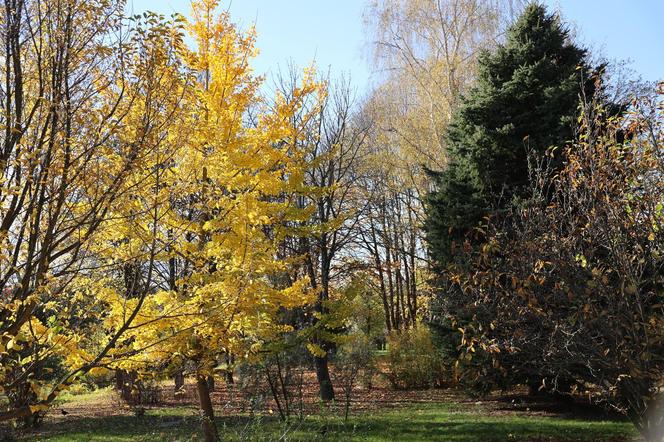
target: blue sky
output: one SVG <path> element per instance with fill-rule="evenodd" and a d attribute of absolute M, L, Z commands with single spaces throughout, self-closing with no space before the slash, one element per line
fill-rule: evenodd
<path fill-rule="evenodd" d="M 231 2 L 222 0 L 221 7 L 230 9 L 233 20 L 245 28 L 255 23 L 258 31 L 258 46 L 261 53 L 254 63 L 255 72 L 268 75 L 279 67 L 285 68 L 291 60 L 296 66 L 305 67 L 315 60 L 320 70 L 331 70 L 332 75 L 348 74 L 359 91 L 365 90 L 370 83 L 371 70 L 366 48 L 367 39 L 365 34 L 362 15 L 366 0 L 235 0 Z M 647 80 L 664 79 L 664 0 L 545 0 L 546 5 L 561 11 L 565 19 L 573 24 L 580 41 L 585 45 L 600 51 L 609 59 L 632 60 L 631 67 Z M 129 0 L 129 7 L 136 13 L 151 10 L 169 15 L 175 11 L 189 15 L 189 0 Z"/>

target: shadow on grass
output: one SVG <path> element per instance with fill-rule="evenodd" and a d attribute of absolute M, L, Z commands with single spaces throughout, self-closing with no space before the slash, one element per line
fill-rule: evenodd
<path fill-rule="evenodd" d="M 586 421 L 628 421 L 624 416 L 593 404 L 583 402 L 576 400 L 563 399 L 545 396 L 541 397 L 536 397 L 525 395 L 506 395 L 495 400 L 496 402 L 504 404 L 498 410 L 514 412 L 524 412 L 528 413 L 539 412 L 555 415 L 556 417 L 570 419 L 578 419 Z"/>
<path fill-rule="evenodd" d="M 362 426 L 366 428 L 366 440 L 385 441 L 508 441 L 570 441 L 623 441 L 633 439 L 635 435 L 630 425 L 623 422 L 606 421 L 592 422 L 554 418 L 502 416 L 485 416 L 478 414 L 463 413 L 443 415 L 434 412 L 424 411 L 405 417 L 400 422 L 397 416 L 381 416 L 365 419 Z M 363 428 L 357 428 L 361 434 Z"/>
<path fill-rule="evenodd" d="M 403 409 L 403 410 L 353 416 L 347 423 L 336 417 L 316 416 L 286 424 L 273 417 L 254 417 L 244 416 L 222 417 L 217 420 L 222 440 L 237 441 L 267 441 L 274 440 L 307 441 L 323 440 L 336 441 L 459 441 L 614 441 L 634 440 L 635 434 L 628 423 L 616 421 L 584 421 L 571 419 L 513 416 L 489 416 L 481 414 L 450 412 L 445 406 L 433 407 Z M 38 440 L 55 442 L 84 441 L 88 442 L 199 441 L 199 418 L 180 410 L 162 409 L 141 417 L 127 416 L 87 417 L 67 419 L 49 423 L 37 433 L 26 434 L 23 440 Z"/>

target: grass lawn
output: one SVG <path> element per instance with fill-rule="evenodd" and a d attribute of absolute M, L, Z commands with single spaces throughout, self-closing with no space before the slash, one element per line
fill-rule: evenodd
<path fill-rule="evenodd" d="M 628 422 L 600 420 L 587 421 L 554 417 L 527 416 L 516 414 L 492 415 L 481 407 L 467 404 L 431 404 L 381 412 L 373 412 L 351 416 L 347 423 L 335 416 L 315 416 L 287 425 L 272 417 L 230 417 L 217 419 L 223 441 L 268 441 L 272 440 L 303 441 L 321 440 L 342 441 L 537 441 L 638 441 L 637 434 Z M 23 439 L 56 442 L 84 441 L 113 442 L 118 441 L 199 441 L 199 423 L 195 409 L 187 407 L 149 409 L 144 416 L 115 415 L 56 419 L 49 422 L 38 432 L 24 435 Z"/>

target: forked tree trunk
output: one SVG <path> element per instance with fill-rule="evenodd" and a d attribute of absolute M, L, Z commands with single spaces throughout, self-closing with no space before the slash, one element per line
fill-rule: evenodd
<path fill-rule="evenodd" d="M 208 380 L 205 376 L 197 375 L 197 389 L 202 420 L 202 429 L 205 442 L 217 442 L 219 439 L 216 424 L 214 420 L 214 412 L 208 385 Z"/>

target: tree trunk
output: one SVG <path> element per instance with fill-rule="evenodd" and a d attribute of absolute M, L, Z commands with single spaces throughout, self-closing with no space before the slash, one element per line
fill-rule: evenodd
<path fill-rule="evenodd" d="M 209 392 L 213 392 L 215 389 L 215 379 L 213 375 L 207 377 L 207 383 Z"/>
<path fill-rule="evenodd" d="M 380 293 L 383 306 L 386 326 L 388 333 L 392 331 L 392 326 L 390 310 L 389 306 L 382 261 L 380 256 L 378 242 L 374 225 L 372 222 L 370 226 L 371 230 L 371 238 L 370 242 L 365 240 L 373 255 L 375 268 L 378 274 L 378 278 L 380 286 Z"/>
<path fill-rule="evenodd" d="M 640 430 L 641 433 L 644 438 L 645 442 L 660 442 L 664 441 L 664 426 L 661 422 L 658 424 L 647 424 L 647 426 Z"/>
<path fill-rule="evenodd" d="M 183 389 L 185 381 L 185 379 L 184 372 L 180 370 L 180 371 L 176 372 L 174 379 L 175 389 L 176 393 Z"/>
<path fill-rule="evenodd" d="M 214 412 L 208 384 L 208 380 L 205 376 L 197 375 L 197 390 L 198 394 L 202 420 L 202 428 L 205 442 L 217 442 L 219 439 L 216 425 L 214 419 Z"/>
<path fill-rule="evenodd" d="M 629 414 L 632 421 L 643 437 L 646 442 L 660 442 L 664 441 L 664 395 L 657 394 L 649 399 L 642 400 L 649 394 L 647 390 L 637 395 L 637 399 L 630 402 L 634 403 L 638 403 L 639 407 L 631 410 Z"/>
<path fill-rule="evenodd" d="M 116 369 L 115 372 L 115 376 L 116 390 L 118 391 L 122 391 L 124 387 L 124 371 L 120 369 Z"/>
<path fill-rule="evenodd" d="M 542 385 L 542 380 L 540 379 L 529 379 L 528 382 L 528 395 L 533 397 L 537 397 L 542 395 L 541 387 Z"/>
<path fill-rule="evenodd" d="M 329 401 L 334 400 L 334 392 L 329 372 L 328 365 L 328 358 L 327 354 L 322 357 L 315 356 L 315 361 L 317 379 L 320 387 L 320 396 L 323 401 Z"/>
<path fill-rule="evenodd" d="M 328 358 L 330 342 L 325 340 L 320 340 L 316 343 L 327 353 L 322 357 L 315 356 L 314 358 L 317 378 L 319 386 L 320 396 L 323 401 L 329 401 L 334 400 L 334 392 L 328 366 Z M 329 298 L 329 280 L 330 260 L 325 247 L 327 243 L 324 236 L 319 245 L 321 251 L 320 262 L 321 260 L 320 273 L 320 290 L 318 300 L 314 308 L 319 314 L 324 315 L 328 313 L 324 304 Z M 310 274 L 315 274 L 311 260 L 310 261 Z M 315 280 L 312 279 L 312 288 L 316 288 Z M 318 321 L 314 317 L 314 324 Z"/>
<path fill-rule="evenodd" d="M 139 404 L 141 399 L 140 386 L 137 381 L 138 376 L 136 371 L 132 371 L 128 372 L 124 370 L 116 370 L 116 387 L 120 392 L 121 398 L 129 404 Z"/>
<path fill-rule="evenodd" d="M 234 356 L 230 354 L 226 355 L 227 368 L 225 371 L 225 376 L 226 384 L 229 386 L 234 384 L 233 372 Z"/>

